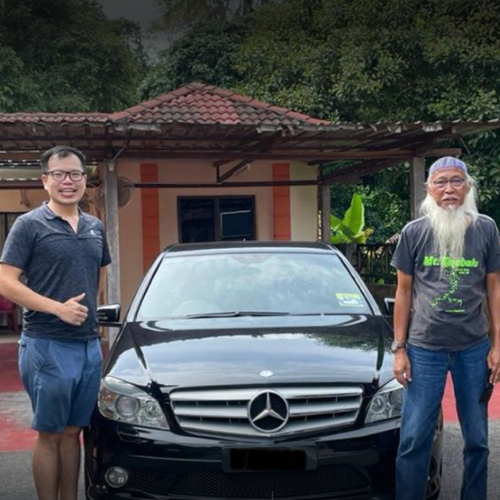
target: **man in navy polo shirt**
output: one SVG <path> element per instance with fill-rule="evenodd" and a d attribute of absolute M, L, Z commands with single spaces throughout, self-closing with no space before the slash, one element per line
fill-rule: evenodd
<path fill-rule="evenodd" d="M 39 500 L 76 500 L 80 459 L 79 435 L 82 427 L 87 426 L 97 398 L 102 364 L 102 357 L 96 322 L 97 294 L 104 267 L 111 262 L 102 224 L 98 219 L 80 211 L 78 204 L 84 194 L 86 185 L 86 159 L 80 151 L 66 146 L 57 146 L 45 152 L 41 159 L 43 185 L 49 196 L 48 202 L 17 219 L 7 238 L 0 261 L 0 293 L 24 307 L 23 331 L 19 344 L 19 366 L 23 382 L 31 400 L 34 415 L 31 426 L 39 433 L 33 454 L 33 472 Z M 26 284 L 20 280 L 22 274 Z"/>

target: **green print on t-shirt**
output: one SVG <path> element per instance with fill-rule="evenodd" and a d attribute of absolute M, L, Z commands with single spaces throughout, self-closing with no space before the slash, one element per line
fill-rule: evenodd
<path fill-rule="evenodd" d="M 449 278 L 450 285 L 450 289 L 443 294 L 434 298 L 431 302 L 432 307 L 436 308 L 440 302 L 446 302 L 449 304 L 453 304 L 457 306 L 462 306 L 462 299 L 453 298 L 453 294 L 457 291 L 460 280 L 460 274 L 456 268 L 451 269 L 447 267 L 442 275 Z M 451 309 L 446 312 L 457 313 L 462 313 L 466 311 L 463 309 Z"/>
<path fill-rule="evenodd" d="M 457 290 L 459 285 L 461 276 L 469 274 L 471 268 L 478 268 L 479 262 L 475 259 L 456 258 L 446 257 L 424 256 L 423 267 L 442 267 L 444 277 L 449 279 L 450 287 L 447 292 L 434 298 L 430 303 L 433 308 L 436 308 L 440 302 L 444 302 L 450 305 L 454 305 L 455 308 L 446 310 L 446 312 L 455 314 L 460 313 L 464 313 L 465 309 L 461 308 L 463 300 L 453 296 Z"/>
<path fill-rule="evenodd" d="M 456 258 L 446 257 L 448 256 L 441 257 L 429 256 L 425 255 L 423 263 L 424 267 L 439 266 L 443 268 L 476 268 L 479 266 L 479 262 L 475 259 Z"/>

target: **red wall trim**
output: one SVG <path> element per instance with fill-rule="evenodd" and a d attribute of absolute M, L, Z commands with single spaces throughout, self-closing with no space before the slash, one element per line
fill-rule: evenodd
<path fill-rule="evenodd" d="M 291 240 L 291 218 L 290 195 L 290 186 L 273 186 L 273 193 L 274 221 L 274 240 L 282 240 L 287 241 Z M 273 181 L 290 181 L 290 163 L 276 163 L 272 165 L 273 171 Z"/>
<path fill-rule="evenodd" d="M 158 188 L 141 188 L 142 220 L 143 248 L 143 270 L 146 272 L 160 251 L 159 209 L 159 192 Z M 158 182 L 158 165 L 155 163 L 140 163 L 141 182 Z"/>

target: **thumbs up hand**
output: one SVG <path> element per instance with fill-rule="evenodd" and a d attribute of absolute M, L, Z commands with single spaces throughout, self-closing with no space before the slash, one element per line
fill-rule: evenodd
<path fill-rule="evenodd" d="M 84 298 L 86 294 L 84 293 L 79 295 L 71 298 L 65 302 L 60 304 L 60 306 L 55 314 L 63 321 L 72 325 L 76 326 L 80 326 L 86 319 L 88 315 L 88 308 L 80 303 Z"/>

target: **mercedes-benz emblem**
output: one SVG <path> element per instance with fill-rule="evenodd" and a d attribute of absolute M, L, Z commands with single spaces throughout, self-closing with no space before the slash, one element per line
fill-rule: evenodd
<path fill-rule="evenodd" d="M 289 407 L 285 398 L 275 391 L 262 391 L 252 398 L 248 405 L 248 415 L 251 425 L 257 430 L 264 433 L 275 433 L 284 427 L 288 421 L 289 417 Z"/>

